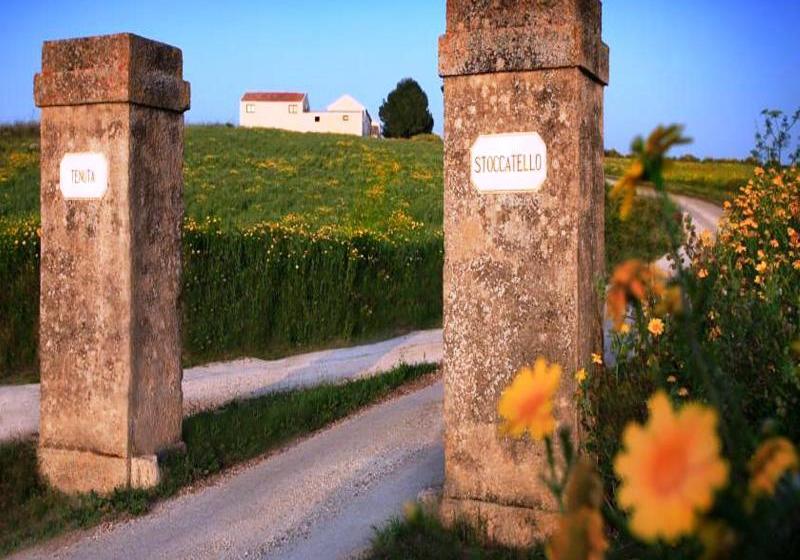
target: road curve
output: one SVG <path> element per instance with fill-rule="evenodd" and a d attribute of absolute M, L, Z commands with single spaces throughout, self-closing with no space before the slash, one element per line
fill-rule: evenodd
<path fill-rule="evenodd" d="M 374 529 L 399 513 L 404 502 L 415 499 L 424 490 L 441 486 L 444 467 L 442 407 L 443 391 L 441 381 L 427 387 L 369 409 L 272 457 L 228 475 L 203 490 L 163 502 L 145 517 L 69 536 L 16 555 L 15 559 L 158 559 L 276 558 L 294 560 L 348 558 L 368 548 Z"/>
<path fill-rule="evenodd" d="M 367 546 L 373 529 L 399 514 L 405 501 L 415 498 L 421 490 L 441 485 L 443 477 L 442 387 L 440 383 L 373 407 L 278 454 L 224 476 L 206 488 L 160 503 L 148 516 L 70 536 L 19 554 L 16 558 L 282 558 L 291 559 L 352 557 Z M 705 202 L 684 197 L 674 199 L 699 227 L 714 232 L 721 210 Z M 428 331 L 423 338 L 426 358 L 441 356 L 441 331 Z M 373 360 L 370 369 L 386 366 L 386 360 Z"/>
<path fill-rule="evenodd" d="M 437 363 L 441 360 L 442 344 L 440 329 L 415 332 L 378 343 L 314 352 L 271 361 L 248 359 L 206 365 L 185 370 L 183 380 L 184 416 L 217 408 L 230 401 L 255 397 L 271 392 L 319 384 L 325 382 L 337 382 L 387 371 L 402 363 L 413 364 L 425 362 Z M 28 438 L 38 433 L 40 389 L 38 383 L 29 385 L 0 387 L 0 442 L 18 438 Z"/>

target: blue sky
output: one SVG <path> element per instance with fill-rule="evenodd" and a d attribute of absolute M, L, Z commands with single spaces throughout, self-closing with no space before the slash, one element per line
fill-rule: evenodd
<path fill-rule="evenodd" d="M 401 77 L 414 76 L 429 94 L 437 131 L 441 131 L 442 101 L 437 73 L 437 38 L 444 30 L 444 0 L 324 0 L 262 1 L 142 0 L 121 2 L 80 0 L 35 1 L 0 0 L 0 69 L 0 122 L 38 118 L 32 99 L 32 77 L 39 67 L 42 40 L 129 31 L 183 48 L 186 78 L 192 82 L 192 111 L 186 115 L 189 122 L 236 122 L 239 95 L 246 90 L 295 90 L 308 92 L 314 108 L 321 108 L 345 92 L 355 95 L 375 116 L 382 99 Z M 696 142 L 687 150 L 702 156 L 745 156 L 749 152 L 759 111 L 766 107 L 792 110 L 800 106 L 800 0 L 604 0 L 604 35 L 612 50 L 610 86 L 606 93 L 606 147 L 626 150 L 632 137 L 664 122 L 682 122 Z"/>

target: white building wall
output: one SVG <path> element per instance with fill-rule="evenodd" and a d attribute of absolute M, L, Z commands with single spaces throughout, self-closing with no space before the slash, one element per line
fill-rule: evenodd
<path fill-rule="evenodd" d="M 240 127 L 266 127 L 300 131 L 298 127 L 302 116 L 308 109 L 307 97 L 303 102 L 274 102 L 240 101 Z M 247 112 L 248 105 L 253 108 L 255 112 Z M 290 108 L 296 108 L 296 112 L 292 113 Z"/>
<path fill-rule="evenodd" d="M 370 136 L 370 122 L 366 110 L 347 104 L 341 107 L 353 110 L 340 110 L 317 112 L 309 112 L 307 97 L 303 103 L 277 102 L 262 102 L 240 101 L 240 126 L 250 128 L 254 127 L 279 129 L 300 132 L 333 133 L 360 136 Z M 289 107 L 297 105 L 297 112 L 292 112 Z M 248 105 L 252 108 L 253 112 L 247 112 Z"/>

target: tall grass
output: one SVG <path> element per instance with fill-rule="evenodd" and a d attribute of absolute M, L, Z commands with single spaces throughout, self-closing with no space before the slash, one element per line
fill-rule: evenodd
<path fill-rule="evenodd" d="M 213 220 L 200 223 L 190 222 L 185 229 L 184 318 L 184 349 L 186 361 L 193 362 L 236 355 L 271 357 L 302 348 L 379 336 L 404 329 L 433 327 L 441 323 L 443 249 L 441 235 L 411 232 L 388 235 L 366 230 L 344 232 L 337 229 L 313 231 L 299 227 L 264 224 L 241 230 L 219 230 Z"/>

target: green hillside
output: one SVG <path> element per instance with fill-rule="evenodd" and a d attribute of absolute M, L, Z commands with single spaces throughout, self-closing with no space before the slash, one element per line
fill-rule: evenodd
<path fill-rule="evenodd" d="M 188 364 L 241 356 L 274 357 L 331 345 L 341 345 L 441 324 L 442 284 L 443 151 L 441 141 L 433 137 L 396 141 L 215 126 L 191 126 L 186 129 L 183 306 L 184 363 Z M 0 127 L 0 286 L 0 381 L 35 379 L 36 372 L 39 278 L 39 162 L 38 129 L 34 126 Z M 607 205 L 606 252 L 609 266 L 626 258 L 652 259 L 665 253 L 665 236 L 658 220 L 658 205 L 651 199 L 640 199 L 630 221 L 620 222 L 613 202 Z"/>
<path fill-rule="evenodd" d="M 200 221 L 210 216 L 219 218 L 224 225 L 242 227 L 262 222 L 303 223 L 314 229 L 324 225 L 387 231 L 394 226 L 415 223 L 439 230 L 442 222 L 442 142 L 381 141 L 323 134 L 301 134 L 271 130 L 257 130 L 215 126 L 191 126 L 186 129 L 185 164 L 185 201 L 187 217 Z M 33 127 L 6 127 L 0 130 L 0 216 L 39 215 L 38 131 Z"/>

